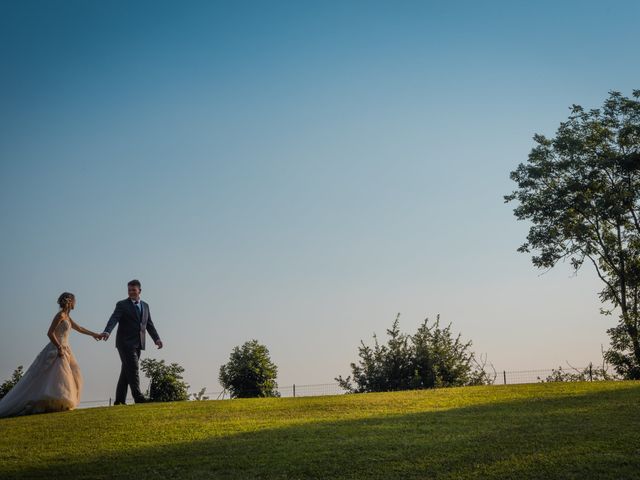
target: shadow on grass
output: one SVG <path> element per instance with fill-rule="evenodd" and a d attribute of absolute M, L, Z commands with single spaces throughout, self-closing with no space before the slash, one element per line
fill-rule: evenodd
<path fill-rule="evenodd" d="M 385 478 L 450 478 L 629 479 L 640 478 L 640 385 L 628 389 L 549 399 L 523 400 L 440 411 L 375 417 L 364 419 L 315 423 L 260 430 L 186 443 L 137 448 L 115 454 L 97 451 L 93 457 L 81 459 L 56 459 L 55 464 L 12 472 L 0 471 L 2 478 L 71 478 L 94 479 L 121 478 L 216 478 L 283 478 Z"/>

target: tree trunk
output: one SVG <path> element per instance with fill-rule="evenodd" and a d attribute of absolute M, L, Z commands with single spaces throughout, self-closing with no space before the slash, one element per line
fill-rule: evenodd
<path fill-rule="evenodd" d="M 620 300 L 623 319 L 627 331 L 631 340 L 636 365 L 640 366 L 640 342 L 638 336 L 638 329 L 636 325 L 637 317 L 632 319 L 628 308 L 627 295 L 626 268 L 626 261 L 622 241 L 621 224 L 619 219 L 617 225 L 618 244 L 620 264 L 620 274 L 619 278 L 620 286 Z M 640 379 L 640 368 L 636 368 L 632 374 L 635 379 Z"/>

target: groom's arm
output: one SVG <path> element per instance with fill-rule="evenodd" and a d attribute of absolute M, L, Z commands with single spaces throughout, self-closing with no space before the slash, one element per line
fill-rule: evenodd
<path fill-rule="evenodd" d="M 112 331 L 120 320 L 123 314 L 123 308 L 120 302 L 118 302 L 103 332 L 103 338 L 106 334 L 105 340 L 107 340 Z"/>
<path fill-rule="evenodd" d="M 158 348 L 162 348 L 162 342 L 153 323 L 151 316 L 150 310 L 148 305 L 147 303 L 148 318 L 146 326 L 147 331 L 148 331 Z"/>

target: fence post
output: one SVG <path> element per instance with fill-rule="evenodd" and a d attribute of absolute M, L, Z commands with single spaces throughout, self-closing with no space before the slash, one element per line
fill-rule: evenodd
<path fill-rule="evenodd" d="M 295 399 L 296 395 L 296 387 L 294 383 L 293 385 L 293 396 Z"/>
<path fill-rule="evenodd" d="M 506 371 L 503 370 L 503 374 L 504 384 L 505 385 L 507 384 L 506 375 Z"/>
<path fill-rule="evenodd" d="M 112 405 L 112 400 L 110 396 L 109 401 L 109 407 L 113 406 Z"/>
<path fill-rule="evenodd" d="M 592 364 L 590 361 L 589 368 L 589 377 L 590 381 L 593 381 Z"/>

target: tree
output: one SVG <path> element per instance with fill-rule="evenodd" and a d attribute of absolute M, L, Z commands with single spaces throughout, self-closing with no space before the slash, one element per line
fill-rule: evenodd
<path fill-rule="evenodd" d="M 16 385 L 23 375 L 23 365 L 19 365 L 14 371 L 10 379 L 7 380 L 0 385 L 0 399 L 7 395 L 12 388 Z"/>
<path fill-rule="evenodd" d="M 219 381 L 223 388 L 229 391 L 232 398 L 271 397 L 278 397 L 276 378 L 277 374 L 277 366 L 271 361 L 269 352 L 266 346 L 259 344 L 257 340 L 252 340 L 244 343 L 241 347 L 235 347 L 230 355 L 229 362 L 219 368 Z"/>
<path fill-rule="evenodd" d="M 585 262 L 591 264 L 604 286 L 599 295 L 606 307 L 600 310 L 605 314 L 619 313 L 617 325 L 607 330 L 611 339 L 611 347 L 604 356 L 624 378 L 640 379 L 639 303 L 640 299 L 640 100 L 640 90 L 634 90 L 631 99 L 611 91 L 602 108 L 587 111 L 575 104 L 567 121 L 561 123 L 553 139 L 537 134 L 533 137 L 536 145 L 531 151 L 526 164 L 520 164 L 510 177 L 517 183 L 517 189 L 505 198 L 506 202 L 516 201 L 520 204 L 514 209 L 515 218 L 532 222 L 526 241 L 518 250 L 525 253 L 533 252 L 532 261 L 537 268 L 551 269 L 560 261 L 569 260 L 576 273 Z"/>
<path fill-rule="evenodd" d="M 351 363 L 352 375 L 344 379 L 341 375 L 336 378 L 341 387 L 351 393 L 390 391 L 425 388 L 487 384 L 493 381 L 484 370 L 484 366 L 477 362 L 474 354 L 470 352 L 471 342 L 462 342 L 460 333 L 454 337 L 451 330 L 451 324 L 444 328 L 440 328 L 440 316 L 431 326 L 427 318 L 420 326 L 415 335 L 411 336 L 400 332 L 398 315 L 387 333 L 389 338 L 386 345 L 380 345 L 375 334 L 373 347 L 365 345 L 363 341 L 358 349 L 359 363 Z"/>
<path fill-rule="evenodd" d="M 176 363 L 166 365 L 164 360 L 144 359 L 141 363 L 141 368 L 147 377 L 151 380 L 148 392 L 149 400 L 153 402 L 162 402 L 181 401 L 188 400 L 189 396 L 187 392 L 189 385 L 184 382 L 182 375 L 185 369 Z"/>

